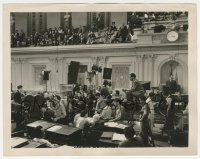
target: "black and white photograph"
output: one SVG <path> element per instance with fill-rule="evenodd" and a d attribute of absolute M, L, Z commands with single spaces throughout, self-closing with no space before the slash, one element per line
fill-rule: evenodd
<path fill-rule="evenodd" d="M 99 12 L 101 11 L 67 11 L 53 12 L 49 11 L 33 12 L 9 12 L 10 45 L 10 86 L 10 126 L 11 149 L 37 148 L 68 149 L 93 148 L 97 149 L 102 148 L 156 148 L 189 148 L 189 129 L 190 103 L 189 99 L 190 95 L 188 80 L 189 67 L 188 60 L 188 35 L 191 25 L 189 21 L 190 11 L 177 9 L 169 12 L 165 10 L 146 11 L 130 10 Z"/>

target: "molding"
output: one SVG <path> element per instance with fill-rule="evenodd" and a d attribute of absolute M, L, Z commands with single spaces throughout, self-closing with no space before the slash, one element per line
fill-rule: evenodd
<path fill-rule="evenodd" d="M 186 43 L 179 43 L 159 44 L 154 44 L 146 45 L 130 43 L 126 44 L 127 43 L 121 43 L 119 44 L 104 44 L 84 45 L 79 45 L 73 46 L 75 45 L 65 46 L 59 46 L 53 47 L 55 46 L 47 47 L 36 47 L 16 48 L 11 48 L 11 55 L 26 55 L 24 56 L 37 55 L 55 55 L 55 51 L 58 54 L 62 55 L 71 54 L 74 56 L 77 56 L 73 54 L 77 53 L 80 55 L 84 53 L 85 54 L 95 53 L 108 54 L 106 53 L 116 54 L 124 52 L 126 53 L 130 53 L 134 54 L 136 52 L 159 52 L 164 51 L 168 52 L 175 51 L 181 53 L 183 50 L 183 52 L 187 52 L 188 48 L 188 44 Z"/>

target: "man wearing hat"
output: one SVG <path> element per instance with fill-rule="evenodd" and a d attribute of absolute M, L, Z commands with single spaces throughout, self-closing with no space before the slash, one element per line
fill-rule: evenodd
<path fill-rule="evenodd" d="M 133 73 L 131 73 L 130 76 L 130 81 L 132 81 L 132 83 L 131 92 L 133 96 L 137 97 L 144 94 L 145 92 L 143 87 L 141 83 L 136 79 L 136 75 Z"/>
<path fill-rule="evenodd" d="M 23 86 L 22 85 L 18 85 L 17 87 L 17 91 L 14 95 L 14 101 L 17 103 L 21 104 L 22 103 L 22 99 L 23 95 L 22 90 Z"/>

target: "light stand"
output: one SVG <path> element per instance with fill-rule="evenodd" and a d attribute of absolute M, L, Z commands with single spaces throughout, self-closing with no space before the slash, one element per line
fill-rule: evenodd
<path fill-rule="evenodd" d="M 51 71 L 50 70 L 46 70 L 46 69 L 42 71 L 43 79 L 44 80 L 46 81 L 46 93 L 47 91 L 47 87 L 48 89 L 47 82 L 49 79 L 49 75 Z"/>

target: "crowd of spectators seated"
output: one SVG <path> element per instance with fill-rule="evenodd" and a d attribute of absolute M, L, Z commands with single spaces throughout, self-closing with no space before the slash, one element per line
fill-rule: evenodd
<path fill-rule="evenodd" d="M 126 42 L 131 42 L 132 40 L 133 35 L 133 31 L 131 30 L 125 25 L 117 29 L 114 23 L 111 27 L 106 27 L 102 30 L 98 30 L 95 26 L 95 25 L 91 28 L 85 26 L 73 29 L 67 29 L 69 28 L 64 29 L 60 27 L 58 28 L 50 28 L 44 32 L 42 33 L 35 32 L 35 34 L 28 37 L 27 37 L 22 29 L 20 33 L 19 34 L 18 30 L 11 34 L 11 47 L 18 47 L 39 46 L 56 46 L 69 45 L 86 44 L 105 43 Z"/>
<path fill-rule="evenodd" d="M 77 28 L 67 28 L 69 27 L 64 28 L 58 27 L 50 28 L 45 31 L 40 33 L 36 32 L 30 35 L 31 36 L 26 36 L 23 30 L 19 31 L 17 30 L 11 34 L 11 47 L 17 47 L 40 46 L 57 46 L 68 45 L 87 44 L 110 43 L 117 43 L 136 42 L 136 39 L 134 39 L 134 34 L 133 29 L 138 28 L 144 29 L 143 23 L 153 21 L 161 21 L 176 20 L 183 12 L 135 12 L 130 15 L 128 19 L 127 25 L 123 25 L 117 29 L 113 21 L 111 26 L 106 26 L 99 28 L 97 24 L 94 23 L 93 26 L 81 26 Z M 164 30 L 162 27 L 160 31 Z"/>

